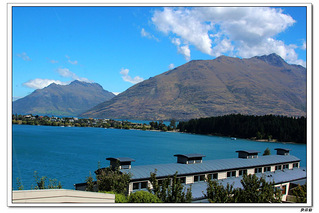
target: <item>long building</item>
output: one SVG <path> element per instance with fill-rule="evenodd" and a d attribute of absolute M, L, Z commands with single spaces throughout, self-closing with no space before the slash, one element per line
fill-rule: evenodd
<path fill-rule="evenodd" d="M 192 186 L 193 201 L 204 200 L 207 186 L 206 181 L 207 178 L 215 179 L 224 185 L 231 184 L 236 188 L 241 186 L 240 180 L 244 174 L 255 174 L 259 177 L 263 176 L 268 181 L 274 181 L 276 187 L 282 189 L 282 201 L 288 201 L 288 193 L 291 187 L 297 184 L 301 185 L 306 183 L 306 168 L 300 168 L 300 159 L 290 154 L 290 149 L 276 148 L 277 154 L 275 155 L 258 156 L 259 151 L 253 150 L 242 150 L 236 151 L 238 154 L 238 158 L 210 160 L 202 160 L 207 156 L 200 154 L 176 154 L 177 159 L 177 163 L 163 164 L 132 166 L 134 159 L 126 157 L 122 158 L 107 158 L 110 162 L 110 166 L 119 166 L 121 173 L 128 173 L 132 175 L 128 188 L 128 192 L 131 193 L 140 190 L 147 190 L 148 187 L 152 188 L 150 181 L 150 174 L 156 172 L 156 177 L 160 181 L 168 177 L 173 177 L 176 172 L 179 179 L 186 187 Z M 76 189 L 83 190 L 83 184 L 75 184 Z"/>

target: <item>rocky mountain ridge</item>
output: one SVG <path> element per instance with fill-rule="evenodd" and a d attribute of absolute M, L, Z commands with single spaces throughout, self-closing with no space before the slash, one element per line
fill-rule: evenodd
<path fill-rule="evenodd" d="M 270 55 L 258 56 L 247 59 L 244 59 L 222 56 L 212 60 L 194 60 L 176 68 L 168 71 L 132 86 L 124 92 L 115 97 L 96 106 L 80 115 L 84 117 L 153 120 L 168 120 L 174 118 L 180 120 L 184 120 L 195 118 L 215 116 L 236 113 L 255 115 L 273 114 L 277 115 L 300 116 L 306 116 L 306 70 L 303 66 L 287 64 L 281 57 L 276 54 L 270 54 Z"/>

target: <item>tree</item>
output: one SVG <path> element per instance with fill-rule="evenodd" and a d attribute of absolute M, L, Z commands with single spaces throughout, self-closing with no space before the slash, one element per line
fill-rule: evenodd
<path fill-rule="evenodd" d="M 23 190 L 24 188 L 24 187 L 21 182 L 20 178 L 16 178 L 17 182 L 18 191 L 19 190 Z"/>
<path fill-rule="evenodd" d="M 296 187 L 292 189 L 292 194 L 295 196 L 294 201 L 294 202 L 299 203 L 306 203 L 307 201 L 307 186 L 306 184 L 301 186 L 299 185 Z"/>
<path fill-rule="evenodd" d="M 176 120 L 175 119 L 171 119 L 170 122 L 169 128 L 170 126 L 172 129 L 176 129 Z"/>
<path fill-rule="evenodd" d="M 228 182 L 226 187 L 225 187 L 220 183 L 217 182 L 217 180 L 213 180 L 209 179 L 207 181 L 208 186 L 206 195 L 210 203 L 228 203 L 235 202 L 235 195 L 234 197 L 235 191 L 232 184 L 231 186 Z"/>
<path fill-rule="evenodd" d="M 279 189 L 275 187 L 274 186 L 274 182 L 268 182 L 262 177 L 258 178 L 254 173 L 253 175 L 249 174 L 250 175 L 244 175 L 241 181 L 242 186 L 243 187 L 238 189 L 237 198 L 237 202 L 246 203 L 276 203 L 281 202 L 281 193 Z"/>
<path fill-rule="evenodd" d="M 152 189 L 148 188 L 148 192 L 152 193 L 158 197 L 162 202 L 169 203 L 178 203 L 191 202 L 192 198 L 192 196 L 191 187 L 187 188 L 187 189 L 182 185 L 180 180 L 177 176 L 177 171 L 174 175 L 173 178 L 168 177 L 165 179 L 159 184 L 159 182 L 156 178 L 156 174 L 157 170 L 155 170 L 155 172 L 150 174 L 150 181 L 152 185 Z"/>
<path fill-rule="evenodd" d="M 113 191 L 117 193 L 124 194 L 128 194 L 128 186 L 130 181 L 131 175 L 132 174 L 121 173 L 118 167 L 112 168 L 110 167 L 106 167 L 108 168 L 99 169 L 96 171 L 96 175 L 98 190 L 101 191 Z"/>
<path fill-rule="evenodd" d="M 263 156 L 270 155 L 271 153 L 269 148 L 266 148 L 264 151 Z"/>
<path fill-rule="evenodd" d="M 47 178 L 46 176 L 42 176 L 40 179 L 36 170 L 34 173 L 34 177 L 37 185 L 33 188 L 35 189 L 38 190 L 38 189 L 42 190 L 40 189 L 61 189 L 62 187 L 61 183 L 56 180 L 58 179 L 50 179 L 49 177 L 49 182 L 46 186 L 46 182 Z M 32 188 L 34 187 L 30 187 Z"/>
<path fill-rule="evenodd" d="M 94 189 L 94 181 L 91 173 L 90 171 L 90 175 L 86 178 L 86 181 L 87 185 L 85 191 L 92 191 L 93 193 Z"/>
<path fill-rule="evenodd" d="M 210 178 L 207 182 L 207 193 L 206 195 L 210 202 L 219 203 L 227 203 L 231 202 L 240 203 L 274 203 L 281 202 L 281 194 L 280 190 L 274 187 L 274 182 L 268 182 L 262 177 L 258 178 L 255 174 L 253 175 L 244 175 L 241 181 L 242 188 L 238 188 L 234 189 L 232 185 L 227 184 L 226 188 L 220 183 L 217 182 L 217 180 L 211 181 Z"/>
<path fill-rule="evenodd" d="M 161 203 L 162 201 L 155 195 L 147 191 L 138 191 L 133 193 L 129 196 L 128 201 L 130 203 Z"/>

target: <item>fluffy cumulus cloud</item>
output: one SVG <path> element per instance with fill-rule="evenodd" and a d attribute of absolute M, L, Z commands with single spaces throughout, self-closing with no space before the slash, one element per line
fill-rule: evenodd
<path fill-rule="evenodd" d="M 60 80 L 44 79 L 37 78 L 37 79 L 30 80 L 22 84 L 25 86 L 33 89 L 41 89 L 48 86 L 53 83 L 63 85 L 65 85 L 69 83 L 58 81 Z"/>
<path fill-rule="evenodd" d="M 190 44 L 198 50 L 206 54 L 216 57 L 223 54 L 242 57 L 251 57 L 257 55 L 261 55 L 275 52 L 290 63 L 295 63 L 304 65 L 303 61 L 298 59 L 295 49 L 299 47 L 295 45 L 286 45 L 283 41 L 275 39 L 276 35 L 284 31 L 296 22 L 291 16 L 284 14 L 281 9 L 265 7 L 206 7 L 184 8 L 170 8 L 155 11 L 152 18 L 153 25 L 156 25 L 157 29 L 170 37 L 172 43 L 176 45 L 178 52 L 184 56 L 186 60 L 190 60 Z"/>
<path fill-rule="evenodd" d="M 187 44 L 181 44 L 181 40 L 178 38 L 173 38 L 172 41 L 172 43 L 176 45 L 178 52 L 178 53 L 182 54 L 187 61 L 189 61 L 191 56 L 190 53 L 189 45 Z"/>
<path fill-rule="evenodd" d="M 122 74 L 122 79 L 127 82 L 129 82 L 133 84 L 139 83 L 140 82 L 144 80 L 144 79 L 138 76 L 135 76 L 133 79 L 129 74 L 129 69 L 126 69 L 122 68 L 120 72 L 121 76 Z"/>
<path fill-rule="evenodd" d="M 41 89 L 48 86 L 53 83 L 61 85 L 66 85 L 73 81 L 74 80 L 84 81 L 85 82 L 91 83 L 94 81 L 89 80 L 86 78 L 80 77 L 66 68 L 60 68 L 56 70 L 60 76 L 65 78 L 69 78 L 71 80 L 65 81 L 56 80 L 50 79 L 44 79 L 38 78 L 30 80 L 24 83 L 23 82 L 23 86 L 28 87 L 34 89 Z"/>
<path fill-rule="evenodd" d="M 93 82 L 89 80 L 89 79 L 81 77 L 78 76 L 67 68 L 60 68 L 56 70 L 58 71 L 56 72 L 58 72 L 60 76 L 67 78 L 71 78 L 73 80 L 77 80 L 86 82 L 91 83 Z"/>

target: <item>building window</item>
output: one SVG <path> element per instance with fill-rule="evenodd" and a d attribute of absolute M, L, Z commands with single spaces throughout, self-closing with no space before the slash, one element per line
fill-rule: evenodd
<path fill-rule="evenodd" d="M 133 190 L 139 189 L 139 183 L 133 183 Z"/>
<path fill-rule="evenodd" d="M 285 195 L 286 193 L 286 185 L 282 185 L 282 195 Z"/>
<path fill-rule="evenodd" d="M 262 173 L 262 167 L 258 168 L 255 168 L 255 173 Z"/>
<path fill-rule="evenodd" d="M 284 164 L 283 167 L 283 169 L 289 169 L 289 164 Z"/>
<path fill-rule="evenodd" d="M 180 183 L 186 183 L 186 177 L 181 177 L 176 179 L 180 180 Z"/>
<path fill-rule="evenodd" d="M 194 176 L 194 182 L 205 181 L 205 175 L 197 175 L 199 176 Z"/>
<path fill-rule="evenodd" d="M 147 188 L 148 182 L 146 180 L 145 182 L 141 182 L 141 189 L 143 189 Z"/>
<path fill-rule="evenodd" d="M 130 165 L 121 165 L 121 169 L 130 169 Z"/>
<path fill-rule="evenodd" d="M 275 165 L 275 170 L 281 170 L 282 169 L 282 165 L 277 165 L 276 167 Z"/>
<path fill-rule="evenodd" d="M 298 163 L 294 163 L 293 166 L 293 168 L 298 168 Z"/>
<path fill-rule="evenodd" d="M 271 167 L 269 165 L 268 167 L 264 167 L 264 172 L 270 172 L 271 171 Z"/>
<path fill-rule="evenodd" d="M 239 170 L 239 176 L 247 175 L 247 170 L 246 169 L 244 170 Z"/>
<path fill-rule="evenodd" d="M 148 182 L 146 181 L 142 182 L 139 182 L 133 183 L 133 190 L 142 189 L 146 189 L 148 185 Z"/>
<path fill-rule="evenodd" d="M 215 174 L 209 174 L 208 173 L 207 178 L 211 180 L 218 179 L 218 173 L 213 173 Z"/>
<path fill-rule="evenodd" d="M 230 171 L 228 172 L 227 173 L 227 177 L 236 177 L 236 171 Z"/>

